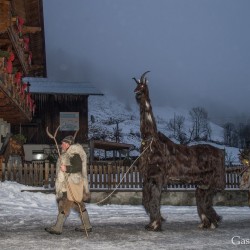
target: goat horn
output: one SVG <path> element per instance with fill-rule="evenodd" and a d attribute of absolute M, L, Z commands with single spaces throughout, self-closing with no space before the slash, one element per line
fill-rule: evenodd
<path fill-rule="evenodd" d="M 145 72 L 141 75 L 140 82 L 142 83 L 144 80 L 145 75 L 151 71 L 147 71 Z"/>
<path fill-rule="evenodd" d="M 134 77 L 135 78 L 131 78 L 138 84 L 141 83 Z"/>

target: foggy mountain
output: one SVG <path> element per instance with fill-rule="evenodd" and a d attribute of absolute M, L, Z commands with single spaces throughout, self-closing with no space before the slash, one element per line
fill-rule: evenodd
<path fill-rule="evenodd" d="M 139 155 L 139 149 L 141 140 L 140 137 L 140 119 L 139 108 L 135 100 L 128 105 L 125 105 L 124 103 L 114 96 L 106 93 L 104 96 L 90 96 L 88 101 L 89 109 L 89 138 L 102 139 L 109 141 L 116 141 L 114 134 L 117 129 L 117 125 L 120 132 L 119 142 L 124 143 L 132 144 L 136 147 L 131 153 L 131 155 Z M 172 132 L 169 130 L 167 125 L 170 120 L 177 116 L 181 116 L 185 117 L 184 127 L 187 134 L 192 125 L 191 119 L 189 113 L 190 110 L 176 109 L 169 107 L 163 107 L 157 106 L 152 103 L 153 111 L 156 121 L 158 130 L 163 133 L 176 143 L 178 143 L 172 136 Z M 209 122 L 211 129 L 211 140 L 214 143 L 208 143 L 226 151 L 226 155 L 225 160 L 234 164 L 240 164 L 238 157 L 239 150 L 238 148 L 223 146 L 224 138 L 223 134 L 224 132 L 223 128 L 210 121 Z M 208 142 L 199 142 L 203 144 Z"/>

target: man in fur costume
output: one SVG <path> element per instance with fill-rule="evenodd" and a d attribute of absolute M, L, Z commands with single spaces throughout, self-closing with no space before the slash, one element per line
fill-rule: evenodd
<path fill-rule="evenodd" d="M 49 233 L 58 235 L 62 233 L 63 225 L 66 219 L 70 212 L 70 209 L 73 208 L 80 212 L 78 204 L 80 204 L 81 209 L 83 217 L 82 218 L 84 222 L 85 228 L 82 226 L 74 230 L 79 231 L 84 231 L 85 229 L 89 232 L 93 231 L 90 223 L 89 218 L 84 202 L 90 198 L 90 193 L 88 184 L 87 173 L 87 159 L 86 154 L 83 148 L 80 144 L 74 144 L 74 140 L 73 136 L 66 136 L 62 141 L 62 153 L 60 157 L 57 162 L 56 171 L 56 196 L 58 207 L 58 214 L 56 224 L 50 227 L 44 229 Z"/>

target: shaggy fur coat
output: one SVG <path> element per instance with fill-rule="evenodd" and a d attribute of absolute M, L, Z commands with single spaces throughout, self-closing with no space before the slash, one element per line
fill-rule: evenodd
<path fill-rule="evenodd" d="M 85 152 L 83 148 L 80 144 L 73 144 L 68 148 L 66 152 L 62 152 L 61 157 L 57 159 L 56 170 L 56 181 L 55 185 L 56 189 L 56 195 L 57 199 L 62 197 L 64 192 L 67 192 L 67 186 L 66 179 L 67 177 L 69 182 L 73 182 L 75 184 L 79 184 L 82 180 L 83 182 L 83 196 L 85 200 L 89 195 L 90 191 L 89 190 L 88 180 L 87 169 L 87 157 Z M 70 158 L 74 156 L 75 154 L 79 154 L 80 157 L 82 162 L 82 172 L 68 174 L 61 171 L 60 168 L 61 165 L 66 165 L 66 166 L 70 165 Z"/>
<path fill-rule="evenodd" d="M 249 190 L 250 186 L 250 167 L 248 167 L 248 168 L 243 174 L 241 177 L 240 185 L 240 189 L 245 190 Z"/>

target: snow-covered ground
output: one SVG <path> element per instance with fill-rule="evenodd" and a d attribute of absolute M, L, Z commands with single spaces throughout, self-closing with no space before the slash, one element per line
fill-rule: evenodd
<path fill-rule="evenodd" d="M 178 249 L 249 249 L 250 245 L 250 207 L 215 207 L 218 213 L 223 216 L 223 220 L 219 228 L 215 230 L 201 230 L 197 228 L 199 221 L 195 206 L 162 206 L 162 214 L 166 220 L 163 225 L 163 232 L 149 232 L 144 229 L 144 225 L 148 223 L 148 218 L 142 206 L 116 205 L 109 205 L 99 206 L 95 204 L 87 204 L 87 208 L 89 213 L 93 228 L 93 232 L 89 234 L 88 239 L 83 233 L 74 231 L 74 228 L 80 224 L 80 220 L 76 212 L 72 212 L 68 218 L 65 224 L 64 230 L 62 235 L 51 235 L 43 229 L 55 222 L 57 211 L 54 194 L 46 194 L 39 192 L 21 192 L 21 190 L 35 189 L 12 182 L 4 182 L 0 184 L 0 195 L 1 199 L 0 206 L 0 249 L 4 250 L 49 249 L 85 249 L 89 250 L 94 249 L 112 250 L 127 249 L 131 250 Z"/>

